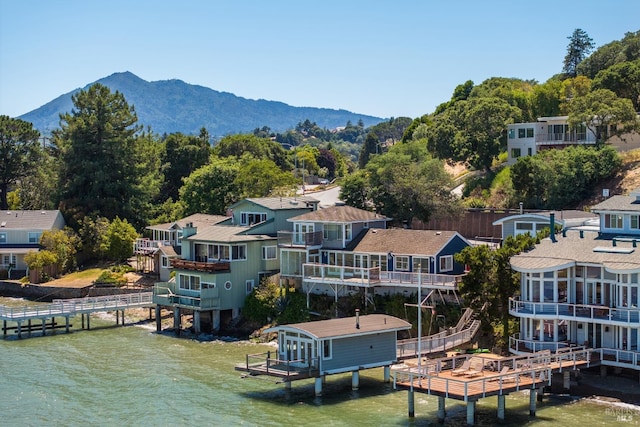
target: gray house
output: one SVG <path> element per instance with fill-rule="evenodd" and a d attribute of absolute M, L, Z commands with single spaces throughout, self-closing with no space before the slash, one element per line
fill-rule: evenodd
<path fill-rule="evenodd" d="M 278 333 L 278 350 L 273 354 L 247 356 L 246 365 L 240 365 L 236 369 L 247 372 L 252 375 L 268 375 L 281 378 L 290 388 L 290 381 L 315 377 L 315 391 L 317 396 L 322 393 L 322 385 L 325 375 L 352 372 L 352 387 L 357 390 L 359 382 L 359 370 L 380 367 L 384 367 L 385 382 L 389 380 L 390 366 L 397 361 L 397 331 L 411 329 L 411 324 L 398 318 L 382 314 L 362 315 L 353 317 L 283 325 L 267 329 L 264 333 Z"/>

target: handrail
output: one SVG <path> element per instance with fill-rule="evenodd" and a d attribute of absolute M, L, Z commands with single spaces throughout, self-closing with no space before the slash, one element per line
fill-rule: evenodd
<path fill-rule="evenodd" d="M 509 297 L 509 312 L 513 315 L 540 315 L 560 317 L 561 316 L 571 319 L 588 319 L 598 321 L 629 323 L 636 323 L 640 321 L 640 310 L 637 308 L 615 307 L 610 307 L 599 305 L 577 304 L 571 303 L 523 301 L 514 297 Z"/>

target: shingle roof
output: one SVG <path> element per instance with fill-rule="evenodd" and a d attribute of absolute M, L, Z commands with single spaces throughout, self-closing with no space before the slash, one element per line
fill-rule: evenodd
<path fill-rule="evenodd" d="M 210 225 L 214 225 L 229 219 L 229 217 L 220 215 L 215 215 L 196 213 L 181 219 L 177 220 L 173 222 L 158 224 L 146 227 L 148 229 L 164 230 L 168 230 L 176 224 L 182 228 L 186 227 L 187 223 L 192 223 L 194 227 L 198 228 L 203 227 Z"/>
<path fill-rule="evenodd" d="M 4 229 L 25 230 L 51 230 L 61 214 L 59 210 L 0 210 L 0 230 Z"/>
<path fill-rule="evenodd" d="M 332 338 L 374 334 L 375 333 L 411 329 L 411 324 L 401 319 L 392 316 L 380 314 L 372 314 L 359 316 L 359 328 L 356 328 L 356 317 L 352 317 L 317 321 L 285 325 L 270 328 L 264 331 L 265 333 L 274 332 L 281 330 L 298 330 L 318 339 Z"/>
<path fill-rule="evenodd" d="M 245 200 L 263 207 L 273 210 L 301 209 L 307 207 L 307 204 L 316 205 L 320 202 L 318 200 L 308 196 L 298 196 L 296 197 L 276 197 L 254 198 L 247 198 Z"/>
<path fill-rule="evenodd" d="M 606 211 L 623 211 L 640 212 L 640 202 L 633 196 L 616 195 L 609 198 L 598 204 L 594 205 L 591 209 L 593 212 Z"/>
<path fill-rule="evenodd" d="M 391 252 L 395 255 L 421 255 L 434 256 L 458 233 L 453 231 L 420 230 L 404 229 L 369 229 L 352 251 L 366 253 L 386 253 Z"/>
<path fill-rule="evenodd" d="M 386 216 L 378 214 L 346 205 L 339 205 L 325 208 L 315 211 L 307 213 L 288 219 L 290 221 L 329 222 L 343 223 L 366 222 L 373 221 L 390 220 Z"/>
<path fill-rule="evenodd" d="M 252 228 L 251 227 L 239 226 L 213 225 L 198 230 L 196 234 L 184 239 L 185 240 L 196 241 L 219 242 L 229 243 L 238 242 L 243 242 L 261 240 L 277 240 L 277 238 L 271 236 L 259 234 L 257 235 L 253 234 L 249 235 L 244 233 Z"/>
<path fill-rule="evenodd" d="M 532 250 L 512 257 L 510 262 L 513 268 L 519 271 L 547 270 L 560 268 L 565 265 L 576 263 L 585 264 L 598 264 L 620 269 L 623 265 L 627 270 L 640 269 L 640 247 L 634 248 L 632 242 L 617 241 L 614 247 L 611 238 L 602 238 L 595 232 L 584 231 L 581 239 L 578 231 L 568 231 L 565 238 L 558 234 L 555 244 L 548 238 L 543 240 Z"/>

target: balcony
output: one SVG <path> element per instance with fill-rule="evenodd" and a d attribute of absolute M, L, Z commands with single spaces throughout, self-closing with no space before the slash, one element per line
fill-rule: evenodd
<path fill-rule="evenodd" d="M 181 290 L 175 282 L 162 282 L 154 284 L 153 295 L 153 303 L 163 306 L 168 306 L 185 308 L 197 310 L 209 310 L 220 309 L 220 300 L 217 288 L 202 288 L 198 291 L 189 291 Z M 186 296 L 186 291 L 190 294 Z"/>
<path fill-rule="evenodd" d="M 176 269 L 196 271 L 212 273 L 221 272 L 226 272 L 230 271 L 230 261 L 216 261 L 212 260 L 206 261 L 192 261 L 180 259 L 170 259 L 171 267 Z"/>
<path fill-rule="evenodd" d="M 588 139 L 587 134 L 585 133 L 565 132 L 563 133 L 541 134 L 537 134 L 535 138 L 536 145 L 555 145 L 578 144 L 593 144 L 596 142 L 595 139 Z"/>
<path fill-rule="evenodd" d="M 134 243 L 134 253 L 138 254 L 142 254 L 146 255 L 151 254 L 156 251 L 160 247 L 165 246 L 169 246 L 173 243 L 166 241 L 152 240 L 147 238 L 138 238 Z"/>
<path fill-rule="evenodd" d="M 379 286 L 397 286 L 418 288 L 420 286 L 425 288 L 445 290 L 457 290 L 457 284 L 461 281 L 462 275 L 449 275 L 422 273 L 400 272 L 381 271 L 379 267 L 367 268 L 309 263 L 303 265 L 303 280 L 308 283 L 316 283 L 339 284 L 364 287 Z"/>
<path fill-rule="evenodd" d="M 293 248 L 295 247 L 300 248 L 317 247 L 321 247 L 323 242 L 323 233 L 320 231 L 305 233 L 299 233 L 283 231 L 279 231 L 277 236 L 278 240 L 278 246 L 281 247 Z"/>
<path fill-rule="evenodd" d="M 588 320 L 605 324 L 612 324 L 625 325 L 633 323 L 638 323 L 640 320 L 640 310 L 637 308 L 627 308 L 609 307 L 597 305 L 588 305 L 565 303 L 549 303 L 529 302 L 521 301 L 515 298 L 510 298 L 509 314 L 519 317 L 535 317 L 545 319 Z"/>

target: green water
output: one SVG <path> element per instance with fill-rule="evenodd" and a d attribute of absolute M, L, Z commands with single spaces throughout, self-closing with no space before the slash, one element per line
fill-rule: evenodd
<path fill-rule="evenodd" d="M 238 342 L 201 342 L 154 333 L 153 324 L 146 328 L 138 326 L 114 327 L 115 322 L 91 318 L 92 331 L 79 330 L 79 319 L 74 319 L 74 333 L 58 332 L 52 336 L 0 340 L 0 426 L 277 426 L 284 425 L 307 426 L 420 426 L 437 425 L 437 398 L 416 393 L 415 420 L 407 417 L 407 391 L 394 391 L 392 385 L 382 383 L 382 369 L 362 371 L 359 391 L 351 391 L 351 375 L 328 376 L 323 397 L 315 397 L 313 380 L 294 382 L 290 391 L 274 381 L 251 378 L 242 379 L 233 366 L 244 361 L 245 354 L 266 351 L 270 347 Z M 554 425 L 634 425 L 640 421 L 640 407 L 621 408 L 560 397 L 547 397 L 538 405 L 536 418 L 528 417 L 528 395 L 516 393 L 506 398 L 506 417 L 509 425 L 549 426 Z M 496 397 L 479 400 L 477 407 L 477 425 L 494 425 L 496 418 Z M 447 399 L 447 425 L 466 425 L 466 405 Z"/>

